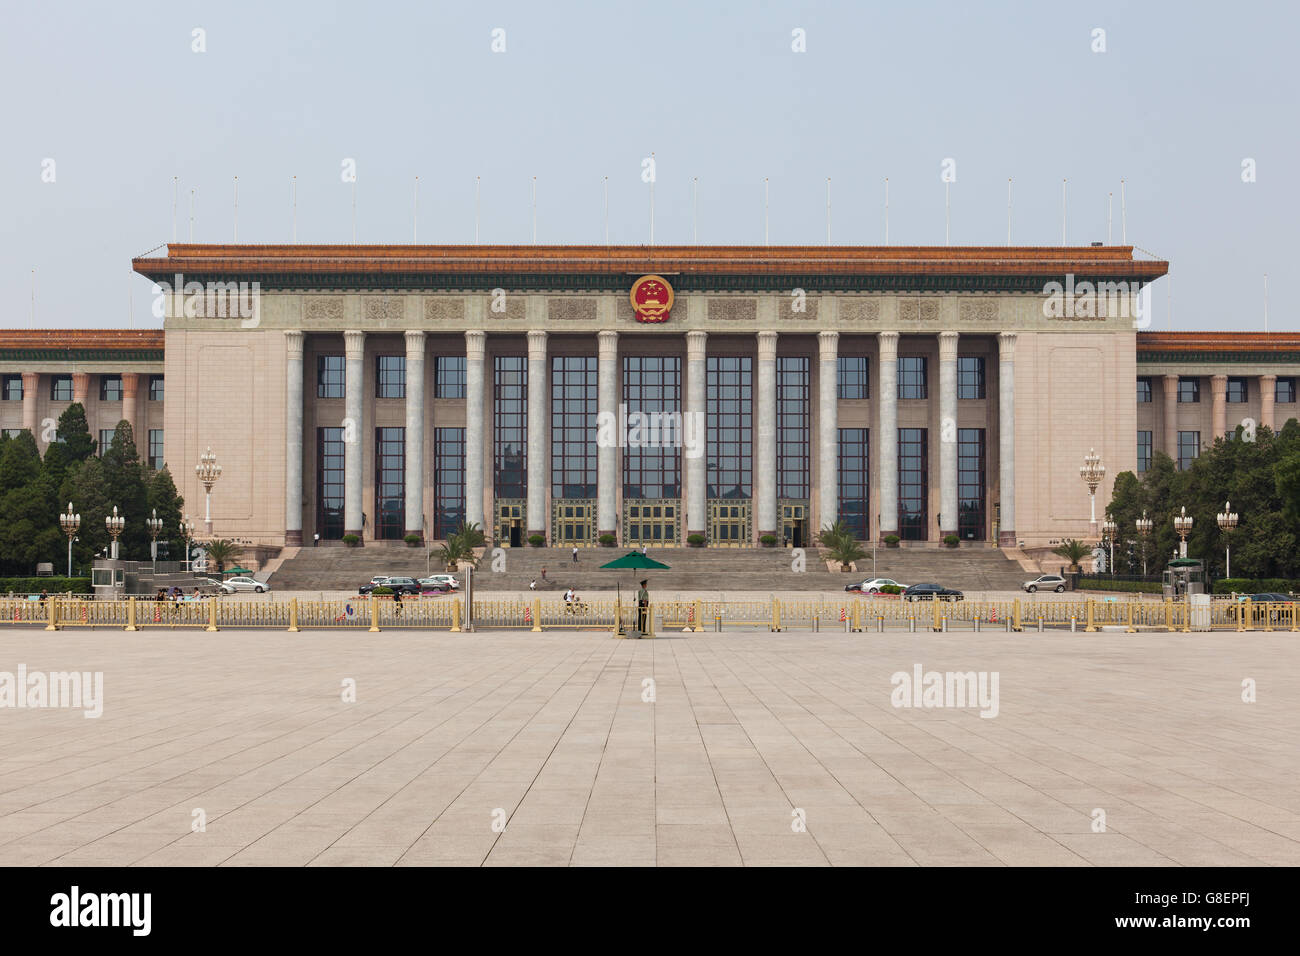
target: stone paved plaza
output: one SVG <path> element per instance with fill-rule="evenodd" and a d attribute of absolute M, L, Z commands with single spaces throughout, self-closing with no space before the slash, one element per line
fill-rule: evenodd
<path fill-rule="evenodd" d="M 1300 645 L 1291 634 L 1236 634 L 668 634 L 651 641 L 617 641 L 602 633 L 150 632 L 7 630 L 0 671 L 104 671 L 104 715 L 87 720 L 79 710 L 0 709 L 0 863 L 7 865 L 603 865 L 1224 865 L 1300 865 Z M 926 670 L 998 672 L 998 715 L 983 719 L 977 709 L 895 708 L 891 674 Z M 1257 681 L 1258 702 L 1242 702 L 1242 681 Z M 347 679 L 356 680 L 356 702 L 342 700 Z M 1105 813 L 1105 832 L 1094 832 L 1094 810 Z M 198 810 L 207 828 L 193 832 Z"/>

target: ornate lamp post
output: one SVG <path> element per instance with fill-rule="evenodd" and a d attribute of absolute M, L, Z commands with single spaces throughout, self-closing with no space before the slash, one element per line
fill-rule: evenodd
<path fill-rule="evenodd" d="M 209 446 L 205 452 L 200 457 L 200 462 L 195 467 L 196 475 L 205 488 L 205 519 L 206 531 L 210 538 L 212 534 L 212 523 L 210 506 L 211 492 L 213 486 L 222 474 L 222 467 L 217 463 L 215 455 Z"/>
<path fill-rule="evenodd" d="M 191 546 L 191 541 L 194 529 L 194 521 L 184 514 L 179 524 L 179 530 L 185 542 L 185 552 L 184 567 L 187 572 L 191 570 L 190 558 Z"/>
<path fill-rule="evenodd" d="M 151 537 L 151 556 L 152 570 L 156 575 L 157 539 L 163 528 L 163 519 L 157 518 L 156 509 L 151 509 L 151 517 L 146 519 L 147 528 Z"/>
<path fill-rule="evenodd" d="M 1186 541 L 1187 535 L 1191 532 L 1193 524 L 1193 517 L 1186 515 L 1186 510 L 1184 505 L 1180 511 L 1179 515 L 1174 516 L 1173 521 L 1174 527 L 1180 538 L 1179 557 L 1185 559 L 1187 556 L 1187 548 Z"/>
<path fill-rule="evenodd" d="M 1090 523 L 1095 528 L 1097 524 L 1095 509 L 1095 491 L 1104 478 L 1106 470 L 1099 456 L 1095 453 L 1095 449 L 1090 449 L 1089 455 L 1085 456 L 1084 463 L 1080 468 L 1080 476 L 1088 487 L 1090 496 L 1091 516 Z"/>
<path fill-rule="evenodd" d="M 1135 521 L 1136 528 L 1141 538 L 1142 544 L 1143 577 L 1147 576 L 1147 559 L 1146 555 L 1147 543 L 1147 537 L 1152 532 L 1154 525 L 1153 520 L 1147 517 L 1145 508 L 1141 517 Z"/>
<path fill-rule="evenodd" d="M 1114 544 L 1118 526 L 1112 519 L 1106 518 L 1102 524 L 1102 532 L 1109 544 L 1109 568 L 1112 578 L 1115 572 L 1114 563 Z"/>
<path fill-rule="evenodd" d="M 105 518 L 106 528 L 112 539 L 111 559 L 118 560 L 118 538 L 124 529 L 125 521 L 124 516 L 119 516 L 117 507 L 114 506 L 111 514 Z"/>
<path fill-rule="evenodd" d="M 68 577 L 72 577 L 72 544 L 81 523 L 81 519 L 79 513 L 74 513 L 72 503 L 68 502 L 68 512 L 60 514 L 60 524 L 64 534 L 68 537 L 67 570 Z"/>
<path fill-rule="evenodd" d="M 1216 516 L 1217 523 L 1225 539 L 1225 577 L 1231 578 L 1230 563 L 1230 535 L 1236 528 L 1238 524 L 1238 515 L 1231 511 L 1230 502 L 1225 502 L 1225 510 Z"/>

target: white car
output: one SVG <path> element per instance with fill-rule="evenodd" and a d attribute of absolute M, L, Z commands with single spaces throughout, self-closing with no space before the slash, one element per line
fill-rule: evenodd
<path fill-rule="evenodd" d="M 223 584 L 226 593 L 249 591 L 257 593 L 263 593 L 270 590 L 269 584 L 257 581 L 250 576 L 238 576 L 226 580 Z"/>
<path fill-rule="evenodd" d="M 1063 576 L 1055 574 L 1044 574 L 1035 579 L 1026 582 L 1022 585 L 1022 589 L 1030 593 L 1034 593 L 1039 590 L 1048 590 L 1060 593 L 1066 591 L 1067 583 Z"/>
<path fill-rule="evenodd" d="M 846 591 L 857 591 L 863 593 L 881 593 L 882 589 L 887 586 L 893 586 L 905 590 L 907 586 L 891 579 L 883 578 L 875 578 L 864 581 L 857 585 L 846 586 Z"/>
<path fill-rule="evenodd" d="M 451 590 L 455 590 L 459 589 L 459 583 L 455 576 L 450 574 L 435 574 L 424 578 L 419 579 L 418 583 L 422 585 L 438 585 Z"/>

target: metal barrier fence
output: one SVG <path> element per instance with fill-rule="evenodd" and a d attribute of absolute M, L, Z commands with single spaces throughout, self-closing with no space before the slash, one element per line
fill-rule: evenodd
<path fill-rule="evenodd" d="M 1300 631 L 1300 603 L 1213 602 L 1198 606 L 1185 601 L 1098 600 L 926 601 L 835 599 L 825 597 L 793 600 L 667 601 L 652 605 L 647 636 L 657 628 L 681 632 L 736 630 L 865 632 L 906 627 L 909 631 L 992 628 L 1019 631 L 1050 627 L 1094 632 L 1100 629 L 1187 631 L 1212 629 L 1240 631 Z M 376 631 L 393 628 L 463 630 L 465 607 L 460 597 L 412 598 L 397 602 L 388 597 L 366 596 L 334 600 L 240 601 L 213 597 L 175 602 L 138 599 L 99 601 L 88 597 L 48 597 L 44 600 L 0 599 L 0 626 L 41 626 L 50 631 L 65 627 L 190 628 L 214 631 L 226 628 L 262 628 L 288 630 L 331 628 Z M 608 631 L 617 634 L 636 626 L 636 606 L 607 599 L 568 604 L 555 600 L 488 599 L 474 602 L 474 624 L 477 629 L 520 629 L 534 632 L 563 629 Z"/>

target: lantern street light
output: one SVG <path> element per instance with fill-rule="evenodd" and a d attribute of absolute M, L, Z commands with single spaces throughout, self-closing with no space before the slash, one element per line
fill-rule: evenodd
<path fill-rule="evenodd" d="M 72 544 L 81 523 L 81 519 L 79 513 L 74 513 L 72 503 L 68 502 L 68 512 L 60 514 L 60 524 L 64 533 L 68 538 L 67 574 L 70 579 L 72 575 Z"/>
<path fill-rule="evenodd" d="M 156 509 L 151 509 L 151 517 L 146 519 L 146 523 L 151 539 L 151 553 L 152 571 L 156 575 L 157 545 L 157 539 L 163 528 L 164 520 L 157 517 Z"/>
<path fill-rule="evenodd" d="M 1147 517 L 1146 510 L 1144 509 L 1142 516 L 1135 521 L 1136 528 L 1141 538 L 1142 546 L 1143 577 L 1147 576 L 1147 559 L 1146 555 L 1147 543 L 1147 538 L 1153 530 L 1154 524 L 1153 520 Z"/>
<path fill-rule="evenodd" d="M 1099 456 L 1095 453 L 1095 449 L 1090 449 L 1089 455 L 1085 456 L 1084 463 L 1080 468 L 1080 476 L 1088 487 L 1090 496 L 1091 514 L 1090 522 L 1093 527 L 1097 525 L 1095 509 L 1095 491 L 1104 478 L 1106 470 Z"/>
<path fill-rule="evenodd" d="M 1231 511 L 1230 502 L 1225 502 L 1225 510 L 1216 516 L 1217 523 L 1225 539 L 1225 577 L 1231 578 L 1230 561 L 1230 541 L 1229 536 L 1236 528 L 1238 524 L 1238 515 Z"/>
<path fill-rule="evenodd" d="M 125 517 L 119 515 L 117 507 L 114 506 L 111 514 L 105 518 L 106 528 L 112 539 L 111 560 L 118 560 L 118 538 L 124 529 L 125 523 Z"/>
<path fill-rule="evenodd" d="M 194 529 L 194 521 L 184 514 L 179 524 L 179 530 L 185 542 L 185 555 L 184 568 L 188 573 L 191 569 L 190 559 L 191 547 L 191 541 Z"/>
<path fill-rule="evenodd" d="M 1117 523 L 1108 517 L 1102 522 L 1102 532 L 1109 544 L 1109 568 L 1112 578 L 1115 572 L 1114 563 L 1114 548 L 1115 538 L 1117 531 Z"/>
<path fill-rule="evenodd" d="M 1180 538 L 1179 557 L 1185 559 L 1187 556 L 1187 548 L 1186 541 L 1187 535 L 1191 532 L 1193 524 L 1193 517 L 1187 515 L 1185 506 L 1183 506 L 1180 511 L 1179 515 L 1174 516 L 1173 521 L 1174 527 Z"/>
<path fill-rule="evenodd" d="M 212 536 L 212 523 L 210 506 L 211 492 L 213 486 L 222 474 L 222 468 L 216 461 L 216 457 L 209 446 L 204 454 L 200 455 L 200 462 L 195 467 L 196 475 L 205 488 L 205 522 L 207 535 Z"/>

